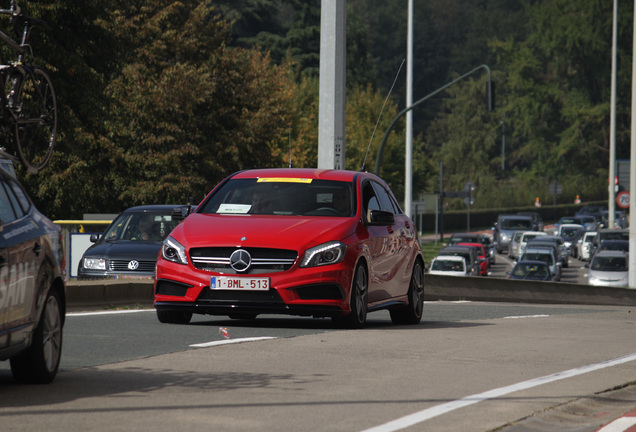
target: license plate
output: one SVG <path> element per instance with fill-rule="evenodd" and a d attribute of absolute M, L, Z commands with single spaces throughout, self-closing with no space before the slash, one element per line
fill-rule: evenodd
<path fill-rule="evenodd" d="M 210 289 L 233 290 L 246 290 L 265 291 L 270 289 L 270 278 L 242 277 L 225 277 L 213 276 L 211 278 Z"/>

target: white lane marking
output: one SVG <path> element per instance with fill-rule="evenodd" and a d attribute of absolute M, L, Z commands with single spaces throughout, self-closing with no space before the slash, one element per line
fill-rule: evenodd
<path fill-rule="evenodd" d="M 622 417 L 612 422 L 598 430 L 597 432 L 624 432 L 628 430 L 632 426 L 636 425 L 636 417 Z"/>
<path fill-rule="evenodd" d="M 154 312 L 156 309 L 137 309 L 133 310 L 117 310 L 107 311 L 89 312 L 85 312 L 67 313 L 66 316 L 91 316 L 100 315 L 123 314 L 129 313 L 150 312 Z"/>
<path fill-rule="evenodd" d="M 247 338 L 228 339 L 215 341 L 204 343 L 196 344 L 192 344 L 188 346 L 198 348 L 215 346 L 229 344 L 246 342 L 257 341 L 261 340 L 276 339 L 276 337 L 251 337 Z"/>
<path fill-rule="evenodd" d="M 507 316 L 503 318 L 505 319 L 511 319 L 530 318 L 535 318 L 548 317 L 551 315 L 541 314 L 539 315 L 535 315 L 517 316 Z"/>
<path fill-rule="evenodd" d="M 406 428 L 452 411 L 461 408 L 490 399 L 564 379 L 629 362 L 636 360 L 636 353 L 631 354 L 597 363 L 541 377 L 477 394 L 469 396 L 453 401 L 423 410 L 363 431 L 364 432 L 391 432 Z"/>

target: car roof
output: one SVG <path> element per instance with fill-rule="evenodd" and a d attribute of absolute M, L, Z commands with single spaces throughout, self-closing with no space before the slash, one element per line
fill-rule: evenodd
<path fill-rule="evenodd" d="M 439 255 L 435 257 L 432 259 L 437 260 L 438 258 L 440 259 L 452 261 L 465 261 L 465 259 L 463 256 L 449 255 Z"/>
<path fill-rule="evenodd" d="M 121 213 L 132 213 L 151 212 L 164 213 L 173 209 L 178 208 L 187 207 L 187 205 L 173 205 L 148 205 L 136 206 L 128 208 Z"/>
<path fill-rule="evenodd" d="M 547 265 L 544 261 L 534 260 L 521 260 L 517 262 L 515 266 L 520 265 L 540 265 L 547 266 Z"/>
<path fill-rule="evenodd" d="M 236 179 L 247 178 L 292 178 L 315 179 L 345 181 L 352 182 L 358 175 L 362 174 L 379 179 L 379 177 L 367 172 L 363 173 L 355 171 L 345 170 L 315 169 L 313 168 L 267 168 L 263 169 L 256 169 L 241 171 L 233 174 L 231 177 Z"/>
<path fill-rule="evenodd" d="M 528 220 L 532 220 L 534 219 L 530 216 L 518 215 L 508 214 L 506 215 L 499 215 L 499 219 L 509 219 Z"/>
<path fill-rule="evenodd" d="M 553 249 L 549 247 L 534 246 L 525 250 L 524 254 L 532 252 L 539 253 L 553 253 L 554 251 Z"/>
<path fill-rule="evenodd" d="M 603 250 L 596 253 L 593 258 L 594 259 L 597 257 L 606 257 L 604 256 L 611 257 L 626 257 L 629 255 L 627 252 L 618 250 Z"/>

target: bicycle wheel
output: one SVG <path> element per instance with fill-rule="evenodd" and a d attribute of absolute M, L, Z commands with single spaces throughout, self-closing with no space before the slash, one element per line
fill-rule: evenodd
<path fill-rule="evenodd" d="M 13 94 L 17 95 L 13 102 L 13 111 L 15 115 L 15 128 L 14 135 L 20 161 L 26 168 L 28 173 L 37 174 L 46 166 L 51 158 L 57 134 L 57 106 L 55 93 L 49 76 L 40 67 L 32 66 L 23 77 L 20 88 Z"/>

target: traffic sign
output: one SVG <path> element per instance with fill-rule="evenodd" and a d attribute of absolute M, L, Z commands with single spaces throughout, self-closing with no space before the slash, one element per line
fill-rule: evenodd
<path fill-rule="evenodd" d="M 616 201 L 618 206 L 622 208 L 629 208 L 630 202 L 630 193 L 627 191 L 623 191 L 619 193 L 618 193 L 616 197 Z"/>

